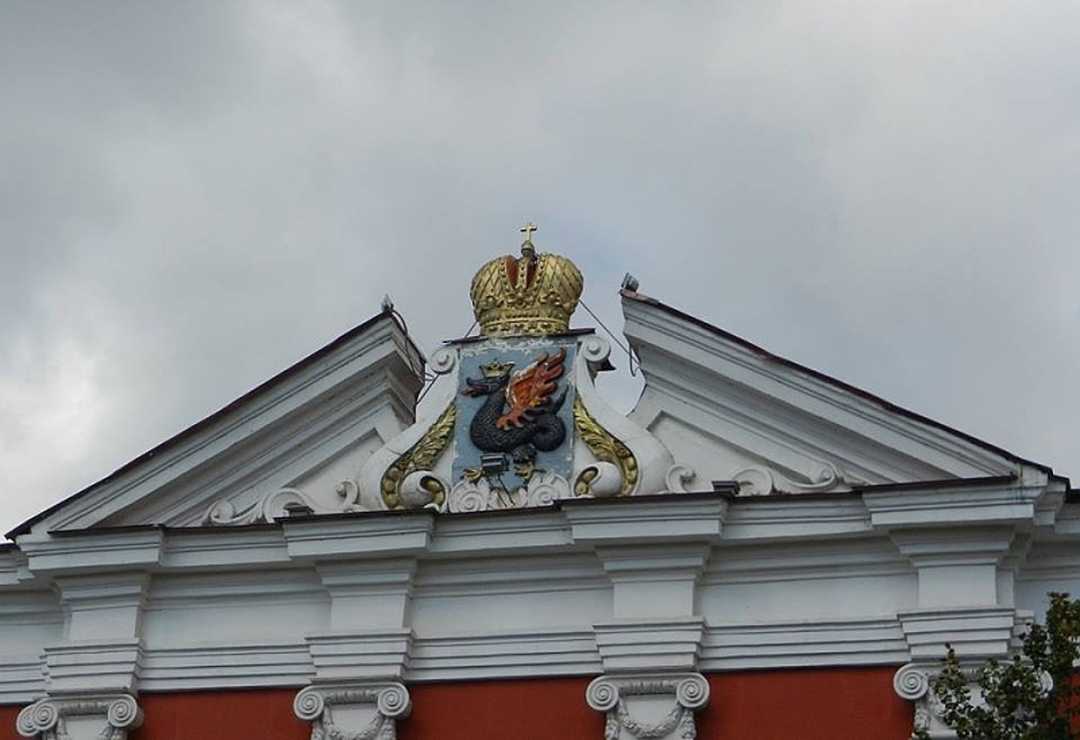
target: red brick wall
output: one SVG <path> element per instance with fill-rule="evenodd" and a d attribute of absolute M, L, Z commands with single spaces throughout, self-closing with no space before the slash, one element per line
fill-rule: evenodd
<path fill-rule="evenodd" d="M 891 683 L 895 667 L 739 672 L 709 675 L 712 698 L 708 709 L 698 716 L 699 740 L 905 740 L 912 731 L 913 707 L 895 695 Z M 587 707 L 583 697 L 589 678 L 551 679 L 412 685 L 413 715 L 399 724 L 399 740 L 601 740 L 604 718 Z M 311 728 L 291 714 L 296 689 L 158 694 L 143 694 L 139 701 L 146 715 L 143 727 L 131 736 L 133 740 L 308 740 Z M 0 740 L 18 740 L 14 722 L 20 707 L 0 707 Z"/>
<path fill-rule="evenodd" d="M 412 717 L 399 724 L 399 740 L 534 740 L 603 739 L 603 718 L 587 706 L 583 697 L 590 678 L 574 679 L 543 679 L 516 681 L 418 685 L 410 687 L 413 703 Z"/>
<path fill-rule="evenodd" d="M 299 689 L 272 689 L 268 690 L 180 693 L 170 694 L 142 694 L 138 700 L 144 711 L 144 722 L 141 728 L 129 736 L 132 740 L 310 740 L 310 724 L 298 720 L 292 712 L 292 701 Z"/>
<path fill-rule="evenodd" d="M 22 707 L 18 706 L 0 706 L 0 740 L 22 740 L 21 736 L 16 732 L 16 719 Z"/>
<path fill-rule="evenodd" d="M 897 696 L 891 686 L 895 667 L 873 667 L 739 672 L 709 675 L 711 694 L 710 705 L 699 720 L 699 740 L 732 740 L 746 738 L 759 740 L 908 740 L 913 728 L 913 705 Z"/>

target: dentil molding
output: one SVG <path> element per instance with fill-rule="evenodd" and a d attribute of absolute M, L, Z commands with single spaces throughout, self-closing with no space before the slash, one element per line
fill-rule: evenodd
<path fill-rule="evenodd" d="M 586 700 L 591 708 L 606 715 L 604 740 L 665 740 L 694 740 L 697 736 L 695 714 L 708 704 L 710 691 L 708 681 L 699 673 L 655 674 L 601 676 L 590 683 L 586 690 Z"/>
<path fill-rule="evenodd" d="M 136 729 L 142 724 L 143 714 L 135 699 L 129 695 L 123 695 L 62 698 L 46 698 L 24 708 L 17 717 L 17 731 L 23 737 L 44 740 L 126 740 L 129 731 Z"/>

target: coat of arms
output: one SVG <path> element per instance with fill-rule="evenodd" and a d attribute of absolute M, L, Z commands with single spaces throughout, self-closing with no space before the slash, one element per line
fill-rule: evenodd
<path fill-rule="evenodd" d="M 520 255 L 491 259 L 476 273 L 469 291 L 481 336 L 451 341 L 432 358 L 431 367 L 439 377 L 432 395 L 441 411 L 415 425 L 384 446 L 366 464 L 357 488 L 362 509 L 428 508 L 459 513 L 546 505 L 570 497 L 631 495 L 643 484 L 640 462 L 644 453 L 666 470 L 671 457 L 659 442 L 605 405 L 592 384 L 595 373 L 608 367 L 609 344 L 589 330 L 570 331 L 569 320 L 579 301 L 583 286 L 582 275 L 570 259 L 554 254 L 536 254 L 529 225 Z M 663 484 L 659 478 L 648 485 L 658 489 Z"/>
<path fill-rule="evenodd" d="M 567 368 L 576 353 L 573 341 L 517 341 L 509 340 L 475 351 L 465 348 L 461 350 L 459 376 L 461 380 L 459 409 L 463 422 L 455 436 L 456 447 L 453 474 L 455 482 L 463 479 L 473 483 L 483 480 L 494 490 L 508 496 L 528 485 L 537 475 L 554 474 L 567 478 L 571 472 L 574 391 Z"/>

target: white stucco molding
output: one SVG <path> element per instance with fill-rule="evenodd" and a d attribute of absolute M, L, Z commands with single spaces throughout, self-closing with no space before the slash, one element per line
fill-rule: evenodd
<path fill-rule="evenodd" d="M 731 467 L 741 460 L 811 485 L 836 480 L 831 490 L 849 490 L 859 480 L 876 483 L 1009 474 L 1017 471 L 1018 459 L 977 440 L 876 398 L 871 394 L 774 355 L 738 337 L 634 292 L 623 292 L 624 333 L 638 355 L 647 386 L 631 418 L 658 434 L 679 462 L 690 462 L 707 479 L 731 479 Z M 822 475 L 823 466 L 839 475 Z"/>
<path fill-rule="evenodd" d="M 1036 517 L 1045 518 L 1047 505 L 1056 510 L 1062 503 L 1054 485 L 1043 476 L 1033 484 L 1012 476 L 993 477 L 935 481 L 924 483 L 869 487 L 861 493 L 873 527 L 883 530 L 935 527 L 1005 525 L 1032 527 L 1041 523 Z"/>
<path fill-rule="evenodd" d="M 898 612 L 913 658 L 938 659 L 944 654 L 946 642 L 973 654 L 1002 656 L 1008 652 L 1014 623 L 1020 617 L 1015 608 L 1015 580 L 1031 545 L 1031 534 L 1039 525 L 1039 500 L 1054 493 L 1045 486 L 1031 487 L 1014 478 L 946 482 L 865 491 L 863 497 L 873 528 L 887 533 L 917 572 L 916 607 Z"/>
<path fill-rule="evenodd" d="M 89 693 L 107 691 L 120 691 L 134 693 L 138 692 L 143 655 L 142 641 L 138 639 L 98 639 L 78 642 L 68 641 L 46 646 L 43 651 L 46 686 L 50 697 L 75 692 Z"/>
<path fill-rule="evenodd" d="M 752 497 L 700 494 L 565 502 L 550 509 L 441 517 L 422 512 L 299 518 L 242 528 L 199 528 L 129 529 L 59 535 L 56 546 L 70 549 L 66 565 L 56 549 L 29 545 L 43 571 L 32 571 L 29 558 L 12 548 L 0 552 L 0 649 L 0 697 L 10 703 L 31 703 L 51 690 L 86 691 L 94 675 L 115 676 L 117 690 L 166 691 L 305 686 L 321 680 L 473 680 L 671 670 L 713 671 L 793 667 L 901 664 L 915 659 L 937 661 L 947 641 L 966 654 L 1003 654 L 1010 642 L 1010 627 L 1040 608 L 1049 590 L 1080 592 L 1080 573 L 1071 524 L 1080 505 L 1066 503 L 1055 526 L 976 519 L 972 524 L 872 526 L 860 493 Z M 919 569 L 929 582 L 940 576 L 938 593 L 995 594 L 992 603 L 919 603 Z M 620 640 L 630 633 L 659 652 L 651 666 L 620 646 Z M 1003 588 L 1005 571 L 1017 574 L 1012 596 Z M 696 624 L 706 620 L 695 659 Z M 956 530 L 951 551 L 939 533 Z M 73 619 L 74 635 L 64 635 L 65 614 Z M 645 598 L 663 588 L 674 590 L 664 598 Z M 394 608 L 367 610 L 367 602 Z M 124 552 L 136 565 L 125 571 Z M 997 570 L 996 590 L 987 573 Z"/>
<path fill-rule="evenodd" d="M 414 635 L 410 629 L 370 629 L 362 631 L 312 634 L 306 638 L 315 672 L 312 683 L 331 683 L 349 680 L 404 679 L 409 663 Z"/>
<path fill-rule="evenodd" d="M 659 619 L 627 619 L 594 624 L 597 648 L 603 663 L 605 673 L 611 674 L 634 673 L 644 671 L 660 672 L 665 671 L 692 671 L 698 669 L 703 637 L 706 629 L 705 619 L 699 617 L 690 616 L 681 618 Z"/>
<path fill-rule="evenodd" d="M 97 575 L 113 571 L 128 571 L 152 568 L 160 565 L 165 531 L 159 527 L 141 526 L 139 527 L 96 530 L 85 530 L 75 533 L 35 534 L 17 538 L 18 546 L 27 559 L 27 567 L 35 576 L 54 576 L 84 573 Z"/>
<path fill-rule="evenodd" d="M 311 740 L 324 740 L 328 738 L 346 738 L 350 740 L 394 740 L 396 736 L 396 723 L 411 713 L 411 698 L 405 685 L 394 682 L 348 682 L 331 685 L 311 686 L 298 693 L 293 704 L 294 713 L 299 719 L 312 723 Z"/>
<path fill-rule="evenodd" d="M 699 673 L 675 673 L 667 674 L 641 673 L 615 676 L 601 676 L 590 683 L 586 690 L 586 700 L 591 709 L 605 714 L 604 740 L 665 739 L 692 740 L 697 737 L 695 714 L 707 706 L 710 694 L 708 681 Z"/>
<path fill-rule="evenodd" d="M 136 524 L 148 521 L 196 525 L 214 499 L 237 497 L 239 509 L 251 494 L 278 489 L 368 433 L 387 440 L 412 420 L 414 401 L 422 383 L 423 357 L 392 316 L 385 312 L 360 325 L 216 413 L 198 423 L 113 474 L 15 529 L 12 536 L 88 528 L 108 521 L 114 524 Z M 298 466 L 275 478 L 285 460 L 295 460 Z M 319 450 L 314 460 L 303 457 L 311 449 Z M 280 464 L 267 467 L 267 457 L 272 457 Z"/>
<path fill-rule="evenodd" d="M 405 626 L 417 564 L 415 558 L 401 557 L 382 559 L 361 559 L 321 562 L 316 565 L 317 572 L 330 597 L 330 630 L 337 632 L 364 630 L 398 629 Z"/>
<path fill-rule="evenodd" d="M 426 414 L 389 440 L 365 461 L 356 479 L 360 508 L 369 511 L 380 511 L 388 508 L 380 492 L 383 476 L 391 465 L 424 437 L 442 414 L 453 403 L 458 391 L 455 370 L 458 358 L 457 349 L 452 347 L 442 347 L 433 354 L 429 368 L 437 376 L 426 398 Z M 449 487 L 446 477 L 449 471 L 448 465 L 444 463 L 439 471 L 426 470 L 414 472 L 430 475 L 441 481 L 448 491 Z M 418 509 L 425 505 L 418 500 L 413 502 Z"/>
<path fill-rule="evenodd" d="M 686 542 L 690 541 L 705 542 L 719 539 L 723 523 L 728 510 L 730 498 L 725 494 L 691 494 L 630 497 L 597 502 L 588 498 L 562 502 L 563 513 L 569 523 L 573 542 L 581 544 L 618 544 Z"/>
<path fill-rule="evenodd" d="M 391 512 L 371 514 L 364 516 L 323 516 L 283 519 L 283 532 L 290 559 L 294 562 L 307 560 L 312 562 L 346 558 L 381 558 L 417 555 L 426 551 L 430 545 L 434 524 L 434 513 L 428 511 L 416 512 Z"/>
<path fill-rule="evenodd" d="M 77 575 L 54 576 L 53 580 L 66 616 L 65 640 L 46 645 L 43 650 L 47 692 L 51 697 L 71 693 L 127 692 L 136 693 L 143 654 L 142 621 L 150 580 L 149 573 L 138 571 L 125 571 L 94 573 L 80 571 Z"/>
<path fill-rule="evenodd" d="M 92 695 L 64 698 L 49 698 L 43 699 L 23 709 L 17 717 L 17 731 L 23 737 L 44 740 L 125 740 L 129 732 L 142 726 L 143 714 L 134 697 L 126 694 L 113 695 Z"/>
<path fill-rule="evenodd" d="M 1003 657 L 1010 652 L 1018 622 L 1024 615 L 1016 610 L 1014 581 L 1030 546 L 1031 534 L 1037 527 L 1039 499 L 1047 494 L 1047 488 L 1028 486 L 1016 479 L 978 479 L 864 492 L 863 497 L 873 527 L 886 533 L 915 569 L 917 578 L 914 608 L 899 610 L 897 615 L 913 660 L 930 664 L 940 660 L 951 644 L 964 659 Z"/>
<path fill-rule="evenodd" d="M 643 543 L 638 545 L 612 545 L 597 547 L 596 553 L 613 585 L 613 614 L 618 619 L 645 619 L 690 617 L 694 615 L 694 601 L 697 585 L 711 551 L 707 543 L 691 543 L 687 544 L 652 546 Z"/>
<path fill-rule="evenodd" d="M 574 369 L 578 397 L 591 417 L 610 434 L 627 446 L 633 454 L 639 478 L 632 490 L 632 494 L 655 494 L 671 491 L 667 474 L 676 463 L 670 451 L 650 432 L 610 406 L 594 384 L 598 368 L 607 367 L 612 345 L 604 338 L 596 335 L 587 335 L 581 339 Z M 614 484 L 607 495 L 615 495 L 623 485 L 621 474 L 616 466 L 597 461 L 585 448 L 578 452 L 572 480 L 576 481 L 585 468 L 596 465 L 600 472 L 610 467 Z M 594 495 L 600 496 L 600 486 L 594 486 Z"/>
<path fill-rule="evenodd" d="M 948 645 L 952 646 L 963 659 L 1000 658 L 1008 653 L 1013 646 L 1016 633 L 1022 622 L 1024 616 L 1012 607 L 967 607 L 952 606 L 938 609 L 903 610 L 897 615 L 913 660 L 931 663 L 937 662 L 944 658 Z"/>

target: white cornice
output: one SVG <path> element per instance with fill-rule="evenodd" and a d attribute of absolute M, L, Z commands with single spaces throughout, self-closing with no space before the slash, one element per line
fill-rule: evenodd
<path fill-rule="evenodd" d="M 420 382 L 415 379 L 406 384 L 398 376 L 411 375 L 418 359 L 395 321 L 383 316 L 318 360 L 290 372 L 288 376 L 251 396 L 235 408 L 221 412 L 201 428 L 197 427 L 154 456 L 138 463 L 64 503 L 32 525 L 34 533 L 55 529 L 76 529 L 88 527 L 138 503 L 159 489 L 240 444 L 247 442 L 287 417 L 332 392 L 340 393 L 350 386 L 373 381 L 383 387 L 403 419 L 411 415 L 412 397 Z"/>
<path fill-rule="evenodd" d="M 46 684 L 42 658 L 38 655 L 29 656 L 12 654 L 4 656 L 0 664 L 0 705 L 31 702 L 41 697 L 44 693 Z"/>
<path fill-rule="evenodd" d="M 1017 463 L 939 428 L 892 411 L 863 396 L 771 359 L 762 353 L 644 300 L 627 298 L 623 302 L 626 335 L 641 358 L 647 386 L 636 416 L 646 423 L 662 411 L 667 400 L 650 397 L 650 385 L 667 389 L 665 399 L 682 398 L 711 414 L 710 430 L 735 422 L 743 425 L 743 434 L 756 427 L 765 438 L 800 440 L 804 448 L 848 459 L 869 472 L 879 468 L 885 474 L 877 481 L 997 475 L 1018 471 Z"/>
<path fill-rule="evenodd" d="M 1014 482 L 993 482 L 972 484 L 959 481 L 954 484 L 942 482 L 932 485 L 906 487 L 902 490 L 867 490 L 862 497 L 873 526 L 877 528 L 906 527 L 947 527 L 957 525 L 1004 523 L 1023 523 L 1034 526 L 1037 504 L 1046 489 L 1039 487 L 1024 487 Z"/>
<path fill-rule="evenodd" d="M 704 540 L 718 538 L 729 506 L 728 500 L 720 495 L 683 495 L 674 495 L 643 497 L 640 501 L 631 499 L 613 500 L 609 503 L 592 500 L 570 500 L 563 503 L 563 512 L 570 524 L 574 542 L 596 544 L 638 543 L 645 541 Z"/>
<path fill-rule="evenodd" d="M 368 557 L 387 557 L 424 552 L 429 545 L 434 526 L 434 514 L 430 512 L 414 512 L 407 515 L 393 514 L 370 516 L 315 517 L 283 520 L 283 528 L 289 554 L 293 560 Z"/>
<path fill-rule="evenodd" d="M 156 566 L 160 563 L 164 531 L 153 527 L 130 530 L 113 530 L 54 536 L 26 536 L 19 539 L 20 548 L 27 556 L 29 569 L 39 575 L 116 569 L 123 570 L 143 569 Z"/>
<path fill-rule="evenodd" d="M 276 687 L 295 687 L 306 685 L 314 674 L 314 668 L 307 644 L 301 643 L 256 643 L 215 646 L 211 645 L 197 645 L 149 650 L 144 654 L 140 685 L 144 691 L 181 691 L 205 689 Z"/>
<path fill-rule="evenodd" d="M 161 566 L 168 569 L 226 568 L 238 565 L 271 567 L 290 563 L 287 546 L 281 526 L 271 525 L 236 528 L 199 528 L 170 530 L 162 552 Z"/>
<path fill-rule="evenodd" d="M 651 666 L 693 663 L 705 671 L 823 665 L 899 664 L 912 659 L 912 645 L 928 656 L 948 638 L 985 653 L 1005 646 L 1013 604 L 973 602 L 930 606 L 916 599 L 966 594 L 994 601 L 995 575 L 1016 574 L 1017 608 L 1036 608 L 1048 589 L 1080 591 L 1080 576 L 1069 550 L 1074 537 L 1037 524 L 1032 488 L 997 483 L 981 502 L 973 489 L 953 484 L 897 491 L 757 497 L 705 492 L 615 501 L 579 500 L 548 509 L 472 516 L 364 514 L 284 519 L 272 525 L 232 528 L 120 528 L 19 540 L 28 553 L 3 552 L 10 577 L 0 590 L 0 692 L 12 700 L 31 701 L 44 683 L 30 680 L 22 693 L 10 688 L 32 674 L 37 652 L 49 646 L 54 666 L 72 682 L 87 681 L 89 674 L 69 672 L 85 656 L 110 653 L 119 679 L 122 667 L 146 691 L 304 685 L 316 674 L 306 636 L 337 634 L 362 643 L 372 614 L 362 600 L 391 592 L 400 604 L 378 630 L 411 630 L 414 635 L 401 678 L 404 682 L 592 674 L 605 670 L 593 630 L 602 630 L 609 650 L 620 628 L 665 640 L 665 623 L 706 619 L 698 650 L 693 639 L 672 642 Z M 79 616 L 83 647 L 67 653 L 60 632 L 65 608 Z M 948 528 L 925 527 L 918 506 L 951 512 Z M 122 638 L 110 633 L 121 611 L 136 631 L 141 608 L 141 631 Z M 331 618 L 334 600 L 357 620 L 342 631 Z M 353 662 L 349 670 L 388 671 L 386 662 Z M 613 655 L 608 670 L 634 665 L 634 654 Z M 894 518 L 875 527 L 869 521 L 884 511 Z M 996 512 L 1009 499 L 1023 511 Z"/>
<path fill-rule="evenodd" d="M 556 676 L 597 674 L 602 666 L 592 629 L 565 627 L 549 627 L 542 630 L 526 631 L 503 629 L 481 634 L 453 634 L 416 640 L 407 677 L 411 681 L 441 681 L 497 677 L 510 678 L 549 675 Z"/>

